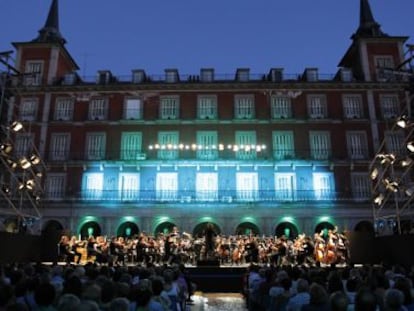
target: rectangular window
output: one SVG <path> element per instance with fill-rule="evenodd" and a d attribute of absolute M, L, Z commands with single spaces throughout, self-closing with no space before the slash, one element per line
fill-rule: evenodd
<path fill-rule="evenodd" d="M 204 68 L 200 70 L 200 80 L 203 82 L 210 82 L 214 81 L 214 69 L 206 68 Z"/>
<path fill-rule="evenodd" d="M 295 174 L 293 173 L 276 173 L 275 176 L 275 195 L 277 200 L 290 201 L 294 200 L 294 197 L 296 189 L 296 185 Z"/>
<path fill-rule="evenodd" d="M 218 139 L 217 132 L 215 131 L 197 131 L 197 159 L 206 160 L 213 160 L 218 158 Z"/>
<path fill-rule="evenodd" d="M 140 132 L 123 132 L 121 138 L 121 159 L 124 160 L 142 160 L 144 156 L 142 153 L 142 133 Z"/>
<path fill-rule="evenodd" d="M 327 118 L 327 113 L 326 96 L 324 95 L 309 95 L 307 96 L 308 108 L 308 113 L 310 118 L 313 119 Z"/>
<path fill-rule="evenodd" d="M 291 100 L 289 97 L 285 96 L 272 96 L 271 99 L 271 108 L 272 118 L 277 119 L 281 119 L 290 118 L 292 117 Z"/>
<path fill-rule="evenodd" d="M 334 196 L 333 177 L 331 173 L 313 173 L 313 184 L 315 199 L 318 200 L 329 200 L 334 198 Z"/>
<path fill-rule="evenodd" d="M 404 154 L 405 152 L 405 148 L 404 143 L 405 139 L 404 132 L 400 131 L 387 131 L 385 132 L 385 136 L 386 148 L 388 153 L 399 154 Z"/>
<path fill-rule="evenodd" d="M 41 84 L 42 80 L 43 65 L 43 61 L 27 61 L 25 67 L 25 71 L 23 77 L 23 81 L 24 85 L 29 86 L 37 86 Z"/>
<path fill-rule="evenodd" d="M 72 98 L 57 98 L 56 101 L 55 112 L 54 119 L 60 121 L 68 121 L 72 120 L 73 116 L 74 103 L 74 99 Z"/>
<path fill-rule="evenodd" d="M 63 174 L 48 174 L 47 176 L 45 188 L 45 195 L 47 199 L 52 200 L 62 199 L 65 197 L 66 181 L 66 176 Z"/>
<path fill-rule="evenodd" d="M 254 131 L 236 131 L 235 135 L 236 147 L 232 149 L 236 151 L 236 158 L 239 160 L 249 160 L 256 159 L 256 132 Z"/>
<path fill-rule="evenodd" d="M 362 99 L 361 95 L 355 95 L 347 94 L 342 97 L 343 102 L 344 116 L 347 119 L 358 119 L 363 117 L 362 103 Z"/>
<path fill-rule="evenodd" d="M 371 185 L 366 173 L 351 173 L 351 183 L 352 195 L 354 199 L 359 200 L 366 200 L 371 198 Z"/>
<path fill-rule="evenodd" d="M 173 201 L 177 199 L 178 185 L 178 178 L 177 173 L 158 173 L 156 179 L 156 199 L 162 201 Z"/>
<path fill-rule="evenodd" d="M 374 59 L 376 68 L 377 76 L 377 80 L 382 81 L 388 81 L 389 79 L 393 79 L 394 74 L 390 71 L 393 71 L 395 67 L 393 57 L 390 55 L 383 55 L 379 56 L 374 56 Z"/>
<path fill-rule="evenodd" d="M 105 120 L 107 117 L 107 100 L 104 98 L 95 98 L 97 99 L 92 99 L 89 105 L 89 120 Z"/>
<path fill-rule="evenodd" d="M 310 146 L 311 158 L 317 160 L 326 160 L 330 158 L 331 152 L 330 133 L 326 131 L 310 131 L 309 136 L 310 134 Z"/>
<path fill-rule="evenodd" d="M 274 131 L 273 134 L 273 155 L 276 160 L 290 159 L 294 158 L 295 154 L 294 145 L 294 136 L 293 131 Z"/>
<path fill-rule="evenodd" d="M 67 160 L 69 155 L 70 145 L 70 133 L 52 133 L 51 137 L 50 150 L 50 159 L 56 161 L 58 161 Z"/>
<path fill-rule="evenodd" d="M 348 131 L 346 134 L 348 155 L 350 159 L 366 159 L 368 155 L 367 145 L 367 141 L 366 132 L 362 131 Z"/>
<path fill-rule="evenodd" d="M 126 98 L 124 104 L 124 119 L 131 120 L 137 120 L 142 119 L 142 103 L 141 99 L 137 98 Z"/>
<path fill-rule="evenodd" d="M 385 95 L 380 95 L 380 103 L 382 111 L 383 117 L 385 119 L 393 119 L 398 117 L 400 113 L 400 110 L 398 96 L 393 94 Z"/>
<path fill-rule="evenodd" d="M 87 133 L 86 140 L 86 159 L 89 160 L 101 160 L 105 158 L 106 138 L 106 133 L 96 132 L 94 133 Z"/>
<path fill-rule="evenodd" d="M 170 160 L 177 159 L 179 154 L 178 148 L 179 140 L 179 132 L 175 131 L 170 131 L 172 132 L 159 132 L 158 135 L 158 142 L 160 146 L 160 150 L 158 152 L 158 158 L 161 159 L 166 160 Z"/>
<path fill-rule="evenodd" d="M 160 98 L 160 119 L 165 120 L 174 120 L 179 118 L 179 97 L 177 96 L 164 96 Z"/>
<path fill-rule="evenodd" d="M 256 173 L 236 173 L 236 182 L 237 196 L 237 200 L 246 201 L 252 201 L 257 200 L 258 196 L 258 174 Z"/>
<path fill-rule="evenodd" d="M 216 201 L 218 198 L 218 174 L 216 173 L 197 173 L 196 178 L 196 197 L 197 201 Z"/>
<path fill-rule="evenodd" d="M 104 182 L 103 173 L 89 173 L 84 175 L 83 197 L 86 199 L 91 200 L 98 200 L 102 199 L 103 195 L 103 186 Z"/>
<path fill-rule="evenodd" d="M 235 112 L 234 114 L 236 119 L 254 119 L 255 115 L 254 96 L 252 95 L 235 95 L 234 100 L 235 105 L 234 106 Z"/>
<path fill-rule="evenodd" d="M 341 68 L 340 72 L 341 76 L 341 81 L 346 82 L 351 82 L 353 79 L 353 74 L 352 69 L 348 68 Z"/>
<path fill-rule="evenodd" d="M 218 118 L 217 117 L 217 96 L 213 95 L 199 95 L 197 99 L 198 105 L 198 118 L 200 119 L 204 119 L 209 120 Z"/>
<path fill-rule="evenodd" d="M 21 104 L 19 114 L 21 121 L 34 121 L 36 120 L 38 105 L 38 99 L 36 98 L 23 98 L 21 102 Z"/>
<path fill-rule="evenodd" d="M 30 133 L 18 133 L 17 135 L 16 133 L 15 144 L 15 154 L 17 157 L 28 156 L 30 151 L 32 151 L 33 147 L 34 138 L 34 134 Z"/>
<path fill-rule="evenodd" d="M 136 173 L 121 173 L 119 176 L 119 196 L 121 200 L 130 201 L 134 201 L 139 199 L 140 183 L 140 174 Z"/>

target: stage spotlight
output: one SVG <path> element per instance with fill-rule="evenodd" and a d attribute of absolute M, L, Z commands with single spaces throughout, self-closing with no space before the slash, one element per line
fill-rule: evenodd
<path fill-rule="evenodd" d="M 40 163 L 40 157 L 36 156 L 38 155 L 33 154 L 30 158 L 30 161 L 32 165 L 36 165 Z"/>
<path fill-rule="evenodd" d="M 11 125 L 10 127 L 12 131 L 16 132 L 20 131 L 23 127 L 22 123 L 18 122 L 19 121 L 14 121 Z"/>
<path fill-rule="evenodd" d="M 411 141 L 407 143 L 407 148 L 409 151 L 414 153 L 414 141 Z"/>
<path fill-rule="evenodd" d="M 27 169 L 31 167 L 31 164 L 29 160 L 25 157 L 21 158 L 23 159 L 20 159 L 19 163 L 22 169 L 26 170 Z"/>
<path fill-rule="evenodd" d="M 0 149 L 5 155 L 6 153 L 6 155 L 11 153 L 13 149 L 13 146 L 9 143 L 4 143 L 0 145 Z"/>
<path fill-rule="evenodd" d="M 414 195 L 414 185 L 412 185 L 406 189 L 404 190 L 406 191 L 404 191 L 407 196 L 410 197 Z"/>
<path fill-rule="evenodd" d="M 374 203 L 378 205 L 381 205 L 385 198 L 385 197 L 381 192 L 379 195 L 374 198 Z"/>
<path fill-rule="evenodd" d="M 383 181 L 384 184 L 386 189 L 392 192 L 398 192 L 399 185 L 396 181 L 392 181 L 387 178 L 386 177 Z"/>
<path fill-rule="evenodd" d="M 409 126 L 410 124 L 408 119 L 407 116 L 404 115 L 398 118 L 396 123 L 399 127 L 404 129 L 405 128 Z"/>
<path fill-rule="evenodd" d="M 30 179 L 26 181 L 26 188 L 29 190 L 33 190 L 36 184 L 35 183 L 34 179 Z"/>
<path fill-rule="evenodd" d="M 373 168 L 372 172 L 371 170 L 370 176 L 371 180 L 375 180 L 378 176 L 379 174 L 379 172 L 377 168 Z"/>
<path fill-rule="evenodd" d="M 413 162 L 414 161 L 410 158 L 408 157 L 405 159 L 401 160 L 400 164 L 402 167 L 406 167 L 410 166 Z"/>
<path fill-rule="evenodd" d="M 7 159 L 7 163 L 12 170 L 13 168 L 13 170 L 17 168 L 17 163 L 14 161 L 10 159 Z"/>

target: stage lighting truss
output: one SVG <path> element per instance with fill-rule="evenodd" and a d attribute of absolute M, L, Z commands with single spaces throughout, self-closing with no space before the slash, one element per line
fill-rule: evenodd
<path fill-rule="evenodd" d="M 30 142 L 27 147 L 27 153 L 17 149 L 15 142 L 16 135 L 22 133 L 27 133 L 25 124 L 18 120 L 14 120 L 9 124 L 0 126 L 0 199 L 1 203 L 0 214 L 9 217 L 17 217 L 17 220 L 26 225 L 41 218 L 39 209 L 43 192 L 42 185 L 42 178 L 46 169 L 45 165 L 40 156 L 40 155 L 33 142 Z M 17 96 L 16 89 L 10 90 L 8 87 L 16 76 L 22 75 L 14 68 L 8 64 L 11 51 L 7 53 L 0 53 L 0 63 L 5 64 L 6 70 L 0 72 L 1 76 L 0 85 L 0 120 L 3 120 L 3 124 L 6 118 L 2 116 L 2 113 L 7 110 L 6 106 L 9 102 L 10 97 Z"/>

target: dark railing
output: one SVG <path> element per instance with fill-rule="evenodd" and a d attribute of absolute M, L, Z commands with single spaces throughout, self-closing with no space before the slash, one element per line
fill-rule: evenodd
<path fill-rule="evenodd" d="M 349 193 L 343 193 L 322 189 L 320 190 L 305 190 L 283 191 L 268 190 L 246 191 L 225 190 L 211 191 L 196 191 L 180 190 L 176 191 L 136 190 L 126 190 L 122 191 L 114 190 L 87 190 L 72 195 L 68 195 L 64 193 L 56 193 L 50 194 L 46 193 L 43 200 L 50 201 L 69 201 L 105 203 L 105 202 L 136 203 L 215 203 L 219 202 L 224 203 L 262 203 L 319 202 L 323 203 L 332 202 L 369 202 L 371 197 L 354 197 Z"/>

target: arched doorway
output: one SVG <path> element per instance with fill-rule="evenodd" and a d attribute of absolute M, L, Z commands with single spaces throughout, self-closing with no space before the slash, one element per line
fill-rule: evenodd
<path fill-rule="evenodd" d="M 83 239 L 90 237 L 88 236 L 92 236 L 96 237 L 101 235 L 101 229 L 98 223 L 94 221 L 90 221 L 83 224 L 80 231 L 81 237 Z"/>
<path fill-rule="evenodd" d="M 275 235 L 278 237 L 284 236 L 289 239 L 295 239 L 298 235 L 298 231 L 297 227 L 293 224 L 289 222 L 281 222 L 283 223 L 279 223 L 275 229 Z"/>
<path fill-rule="evenodd" d="M 220 234 L 221 233 L 221 229 L 220 228 L 217 224 L 210 222 L 205 222 L 197 224 L 193 230 L 193 237 L 198 238 L 203 237 L 204 235 L 205 230 L 208 224 L 211 224 L 213 227 L 213 229 L 216 234 Z"/>
<path fill-rule="evenodd" d="M 59 233 L 63 234 L 63 226 L 59 221 L 55 220 L 48 220 L 44 225 L 42 229 L 42 235 L 46 235 L 50 233 Z"/>
<path fill-rule="evenodd" d="M 330 230 L 334 230 L 335 228 L 335 227 L 332 223 L 328 222 L 320 222 L 315 228 L 315 233 L 322 233 L 323 237 L 325 237 L 325 239 L 328 235 L 328 231 Z"/>
<path fill-rule="evenodd" d="M 249 222 L 243 222 L 238 225 L 236 229 L 236 235 L 256 235 L 260 234 L 260 231 L 257 225 L 253 223 Z"/>
<path fill-rule="evenodd" d="M 158 224 L 155 230 L 154 235 L 156 236 L 161 233 L 165 235 L 167 235 L 172 232 L 174 227 L 177 225 L 171 222 L 164 222 L 159 224 Z"/>
<path fill-rule="evenodd" d="M 139 233 L 139 229 L 137 225 L 135 223 L 131 222 L 123 222 L 118 228 L 117 232 L 117 236 L 121 236 L 125 238 L 128 238 L 138 234 Z"/>
<path fill-rule="evenodd" d="M 361 221 L 357 223 L 354 229 L 355 232 L 365 233 L 374 234 L 375 232 L 374 225 L 369 221 Z"/>

